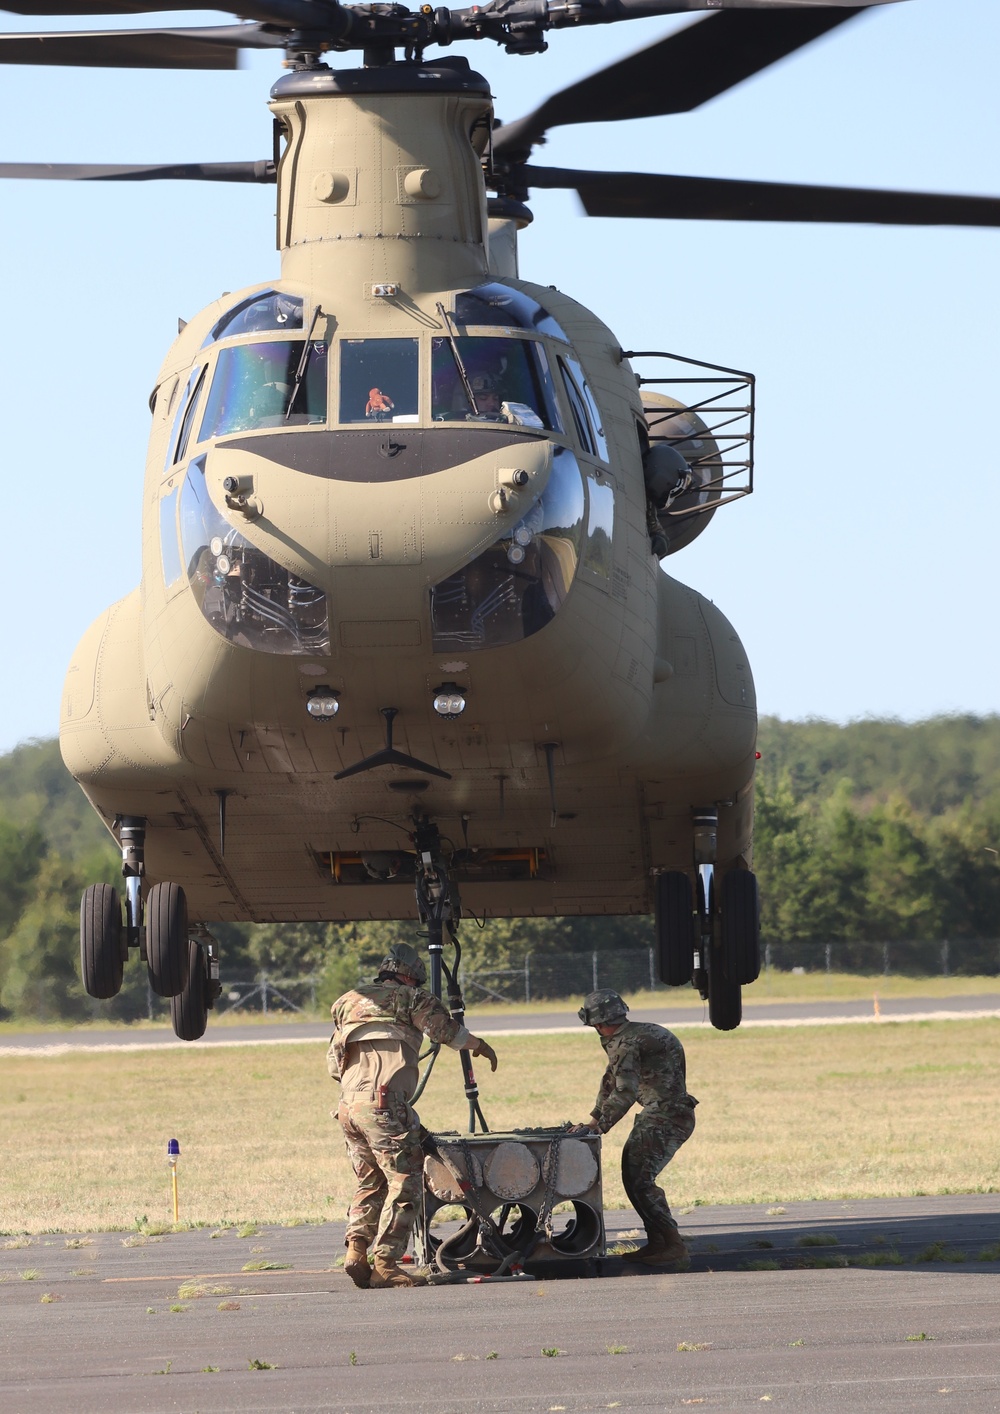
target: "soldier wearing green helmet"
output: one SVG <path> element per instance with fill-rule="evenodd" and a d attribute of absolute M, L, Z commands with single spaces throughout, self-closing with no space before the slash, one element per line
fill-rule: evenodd
<path fill-rule="evenodd" d="M 591 1115 L 585 1123 L 575 1126 L 575 1132 L 595 1130 L 606 1134 L 636 1102 L 641 1108 L 622 1153 L 622 1173 L 625 1192 L 647 1229 L 647 1245 L 625 1257 L 652 1266 L 677 1263 L 688 1256 L 664 1194 L 655 1179 L 694 1130 L 696 1099 L 687 1093 L 685 1058 L 682 1044 L 672 1032 L 655 1023 L 629 1022 L 627 1005 L 618 993 L 605 989 L 589 993 L 578 1014 L 583 1024 L 595 1027 L 607 1056 L 607 1065 Z"/>
<path fill-rule="evenodd" d="M 404 1287 L 424 1284 L 423 1279 L 407 1273 L 398 1265 L 408 1243 L 420 1202 L 423 1162 L 419 1133 L 420 1121 L 410 1102 L 418 1082 L 418 1055 L 422 1034 L 433 1042 L 486 1057 L 495 1072 L 498 1061 L 492 1047 L 454 1020 L 440 1000 L 423 989 L 427 970 L 417 950 L 405 943 L 396 943 L 382 959 L 375 980 L 344 993 L 331 1007 L 334 1031 L 327 1057 L 329 1073 L 342 1084 L 337 1115 L 358 1185 L 347 1216 L 345 1271 L 358 1287 Z M 388 1218 L 379 1234 L 380 1218 L 388 1204 Z"/>

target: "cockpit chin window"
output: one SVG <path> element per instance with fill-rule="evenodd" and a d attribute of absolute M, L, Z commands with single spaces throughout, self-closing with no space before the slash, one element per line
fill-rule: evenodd
<path fill-rule="evenodd" d="M 244 344 L 220 349 L 199 440 L 255 429 L 325 423 L 327 411 L 327 377 L 328 347 L 325 341 L 294 340 Z"/>
<path fill-rule="evenodd" d="M 530 636 L 548 625 L 568 594 L 579 564 L 584 532 L 584 486 L 577 460 L 568 448 L 555 447 L 549 480 L 541 497 L 509 532 L 469 565 L 430 589 L 433 652 L 468 651 L 505 646 Z"/>
<path fill-rule="evenodd" d="M 182 553 L 191 590 L 205 618 L 227 641 L 259 651 L 287 655 L 325 654 L 329 652 L 329 628 L 326 596 L 322 590 L 290 573 L 246 540 L 222 515 L 209 496 L 205 478 L 205 456 L 191 462 L 180 496 L 180 532 Z M 164 575 L 169 577 L 168 555 L 164 553 Z"/>
<path fill-rule="evenodd" d="M 303 326 L 303 299 L 298 297 L 267 290 L 248 297 L 223 314 L 213 327 L 202 348 L 221 339 L 260 332 L 301 330 Z"/>

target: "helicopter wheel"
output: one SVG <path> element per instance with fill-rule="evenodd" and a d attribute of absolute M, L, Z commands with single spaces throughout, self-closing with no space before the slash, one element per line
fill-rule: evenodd
<path fill-rule="evenodd" d="M 668 986 L 680 986 L 691 982 L 695 947 L 694 906 L 693 890 L 689 876 L 679 871 L 663 872 L 657 876 L 655 894 L 655 922 L 660 980 Z"/>
<path fill-rule="evenodd" d="M 726 977 L 723 969 L 716 960 L 719 949 L 713 947 L 708 973 L 708 988 L 709 1020 L 714 1028 L 725 1031 L 737 1029 L 742 1021 L 742 997 L 740 984 Z"/>
<path fill-rule="evenodd" d="M 81 972 L 87 994 L 97 999 L 109 999 L 118 994 L 122 984 L 124 962 L 128 946 L 123 944 L 123 934 L 121 908 L 117 891 L 111 886 L 103 883 L 88 887 L 82 895 L 80 915 Z"/>
<path fill-rule="evenodd" d="M 182 991 L 170 998 L 171 1019 L 174 1032 L 179 1039 L 186 1041 L 198 1040 L 205 1032 L 207 1025 L 208 1001 L 208 977 L 204 951 L 195 939 L 187 939 L 188 975 Z"/>
<path fill-rule="evenodd" d="M 190 963 L 186 899 L 183 889 L 172 883 L 158 883 L 150 889 L 146 905 L 146 950 L 150 984 L 157 994 L 164 997 L 176 997 L 182 992 L 188 979 Z"/>
<path fill-rule="evenodd" d="M 727 976 L 742 986 L 756 981 L 760 971 L 760 920 L 759 895 L 756 877 L 751 871 L 741 870 L 728 873 L 723 880 L 721 892 L 721 946 L 724 970 Z"/>

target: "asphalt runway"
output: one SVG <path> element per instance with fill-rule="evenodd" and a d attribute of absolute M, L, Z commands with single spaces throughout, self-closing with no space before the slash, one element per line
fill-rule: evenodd
<path fill-rule="evenodd" d="M 76 1049 L 147 1049 L 162 1046 L 285 1044 L 329 1040 L 329 1024 L 288 1020 L 239 1024 L 214 1025 L 210 1014 L 208 1031 L 200 1042 L 179 1042 L 167 1023 L 160 1027 L 100 1029 L 68 1027 L 58 1032 L 0 1034 L 0 1057 L 27 1053 L 60 1054 Z M 877 1015 L 874 1000 L 744 1003 L 744 1026 L 768 1025 L 793 1026 L 888 1021 L 910 1021 L 1000 1016 L 1000 993 L 943 997 L 879 999 Z M 549 1034 L 580 1030 L 580 1023 L 573 1009 L 477 1015 L 471 1007 L 467 1019 L 476 1033 L 491 1037 L 512 1033 Z M 632 1019 L 676 1027 L 708 1027 L 707 1006 L 675 1006 L 633 1010 Z"/>
<path fill-rule="evenodd" d="M 34 1237 L 26 1247 L 0 1242 L 0 1407 L 8 1414 L 91 1414 L 172 1411 L 309 1411 L 533 1414 L 548 1411 L 782 1408 L 797 1414 L 954 1410 L 975 1414 L 1000 1410 L 1000 1220 L 996 1195 L 728 1208 L 699 1207 L 679 1219 L 692 1248 L 691 1270 L 683 1275 L 632 1268 L 615 1257 L 603 1261 L 601 1276 L 571 1280 L 519 1278 L 402 1291 L 358 1292 L 333 1262 L 342 1250 L 343 1225 L 191 1233 Z M 609 1242 L 633 1228 L 634 1213 L 609 1212 Z M 274 1264 L 271 1270 L 246 1271 L 252 1262 Z"/>

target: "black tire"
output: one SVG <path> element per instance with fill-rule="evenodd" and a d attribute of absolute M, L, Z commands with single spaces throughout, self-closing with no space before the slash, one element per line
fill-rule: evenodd
<path fill-rule="evenodd" d="M 691 981 L 696 937 L 694 915 L 694 898 L 691 880 L 687 874 L 677 871 L 659 873 L 655 885 L 655 920 L 660 980 L 668 986 L 685 985 Z"/>
<path fill-rule="evenodd" d="M 721 950 L 714 946 L 708 973 L 708 989 L 709 1019 L 714 1028 L 724 1031 L 738 1029 L 742 1019 L 742 996 L 740 984 L 725 976 L 718 953 Z"/>
<path fill-rule="evenodd" d="M 187 981 L 181 992 L 170 999 L 171 1020 L 174 1032 L 179 1039 L 186 1041 L 198 1040 L 204 1035 L 207 1025 L 207 974 L 203 950 L 194 939 L 188 939 L 188 974 Z"/>
<path fill-rule="evenodd" d="M 97 999 L 109 999 L 117 995 L 122 985 L 124 961 L 123 934 L 121 907 L 117 892 L 112 886 L 102 883 L 88 887 L 82 895 L 80 915 L 81 971 L 85 989 L 90 996 Z"/>
<path fill-rule="evenodd" d="M 760 948 L 760 915 L 758 887 L 756 877 L 751 871 L 731 871 L 723 880 L 721 894 L 721 942 L 723 969 L 729 980 L 741 985 L 751 984 L 759 976 L 761 963 Z"/>
<path fill-rule="evenodd" d="M 158 883 L 150 889 L 145 908 L 147 961 L 150 984 L 157 994 L 164 997 L 176 997 L 183 991 L 189 973 L 188 924 L 186 898 L 182 888 L 172 883 Z"/>

